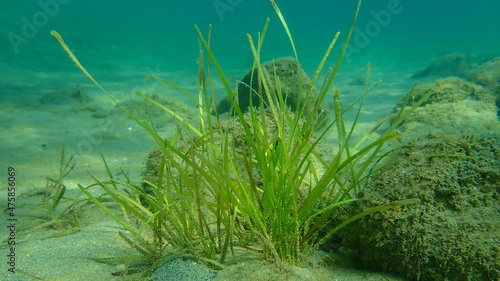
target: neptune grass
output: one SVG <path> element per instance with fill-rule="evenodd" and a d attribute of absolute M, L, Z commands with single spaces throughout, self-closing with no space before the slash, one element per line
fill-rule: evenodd
<path fill-rule="evenodd" d="M 416 106 L 399 112 L 385 131 L 372 141 L 367 137 L 354 145 L 350 144 L 357 120 L 347 129 L 343 116 L 353 105 L 342 109 L 339 90 L 332 91 L 332 84 L 339 69 L 353 32 L 361 4 L 359 0 L 351 27 L 336 63 L 327 73 L 318 95 L 310 95 L 339 36 L 339 32 L 333 38 L 318 66 L 308 92 L 304 96 L 304 101 L 295 108 L 289 109 L 281 92 L 278 73 L 265 72 L 262 67 L 260 55 L 269 24 L 267 20 L 262 31 L 256 39 L 248 35 L 250 47 L 254 58 L 252 79 L 256 79 L 263 90 L 259 104 L 252 104 L 246 114 L 238 104 L 237 96 L 219 64 L 210 45 L 211 28 L 207 37 L 195 26 L 201 43 L 200 62 L 206 61 L 207 67 L 200 63 L 197 97 L 167 79 L 149 76 L 172 86 L 183 93 L 196 103 L 199 109 L 200 126 L 190 123 L 178 113 L 139 92 L 135 94 L 169 114 L 186 126 L 190 139 L 184 147 L 176 146 L 176 138 L 186 138 L 180 133 L 171 140 L 163 140 L 151 123 L 140 120 L 117 102 L 83 67 L 57 32 L 52 33 L 79 68 L 130 117 L 149 133 L 159 147 L 162 157 L 157 182 L 145 182 L 155 192 L 147 194 L 140 185 L 113 180 L 101 181 L 95 178 L 96 184 L 80 188 L 90 199 L 125 228 L 130 236 L 120 235 L 138 251 L 155 261 L 173 253 L 186 253 L 222 264 L 233 247 L 258 249 L 268 259 L 295 264 L 304 264 L 318 246 L 346 225 L 366 215 L 399 205 L 418 202 L 413 199 L 382 205 L 353 216 L 329 230 L 325 230 L 337 208 L 355 200 L 353 195 L 376 170 L 375 166 L 381 158 L 380 152 L 387 142 L 401 135 L 394 129 Z M 218 114 L 211 81 L 216 78 L 221 80 L 236 117 L 232 122 L 241 128 L 243 142 L 236 144 L 235 137 L 226 130 L 227 125 Z M 334 118 L 330 121 L 311 115 L 303 116 L 305 106 L 312 97 L 319 113 L 322 102 L 328 96 L 332 96 L 335 111 Z M 327 159 L 318 152 L 318 146 L 329 130 L 336 130 L 339 138 L 338 150 L 333 159 Z M 284 17 L 275 1 L 271 1 L 289 39 L 297 62 L 298 56 L 292 36 Z M 87 188 L 99 185 L 105 192 L 105 197 L 95 197 Z M 138 219 L 140 223 L 149 227 L 149 236 L 138 229 L 131 217 Z M 105 201 L 117 202 L 122 212 L 118 214 L 105 205 Z M 370 91 L 367 74 L 367 88 L 358 101 Z M 256 173 L 261 177 L 259 183 L 253 179 Z M 370 133 L 381 127 L 380 123 Z M 273 124 L 273 135 L 269 125 Z"/>

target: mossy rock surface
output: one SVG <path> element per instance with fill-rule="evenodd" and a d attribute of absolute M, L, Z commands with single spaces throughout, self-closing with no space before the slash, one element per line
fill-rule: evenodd
<path fill-rule="evenodd" d="M 437 103 L 458 102 L 466 99 L 483 101 L 489 103 L 495 102 L 495 94 L 490 90 L 482 86 L 458 77 L 447 77 L 449 78 L 438 79 L 432 84 L 419 87 L 414 91 L 413 96 L 409 103 L 411 105 L 419 100 L 424 96 L 430 92 L 430 96 L 421 106 Z M 401 106 L 403 101 L 401 101 L 398 106 Z"/>
<path fill-rule="evenodd" d="M 466 76 L 471 72 L 472 66 L 467 55 L 459 53 L 452 53 L 437 59 L 424 69 L 417 71 L 410 77 L 415 78 L 436 77 L 457 76 L 463 77 Z"/>
<path fill-rule="evenodd" d="M 469 134 L 487 134 L 500 136 L 496 132 L 500 131 L 500 122 L 497 115 L 496 97 L 494 92 L 489 89 L 482 86 L 457 77 L 450 77 L 437 80 L 432 84 L 416 88 L 407 106 L 411 106 L 416 102 L 426 95 L 430 93 L 430 97 L 423 103 L 397 128 L 404 133 L 414 134 L 420 132 L 428 133 L 429 132 L 438 133 L 455 132 Z M 395 111 L 401 108 L 402 104 L 407 98 L 406 96 L 397 106 Z"/>
<path fill-rule="evenodd" d="M 497 96 L 500 96 L 500 56 L 484 63 L 476 68 L 469 77 L 470 80 L 489 88 L 495 92 Z"/>
<path fill-rule="evenodd" d="M 315 105 L 319 94 L 317 90 L 311 86 L 311 80 L 299 64 L 296 59 L 289 57 L 285 57 L 261 64 L 264 71 L 265 79 L 269 81 L 268 85 L 279 85 L 279 89 L 274 88 L 269 91 L 276 93 L 280 92 L 287 104 L 292 110 L 296 110 L 306 99 L 309 92 L 311 92 L 304 109 L 303 116 L 309 116 L 312 114 L 318 114 L 318 116 L 327 116 L 328 107 L 323 103 L 319 106 Z M 257 77 L 257 71 L 250 70 L 241 80 L 238 86 L 238 102 L 241 108 L 244 112 L 251 104 L 254 106 L 259 106 L 261 97 L 266 104 L 268 101 L 267 97 Z M 220 113 L 230 112 L 231 102 L 227 99 L 223 99 L 218 105 Z M 279 79 L 278 83 L 275 77 Z"/>
<path fill-rule="evenodd" d="M 428 135 L 410 143 L 395 155 L 392 161 L 400 161 L 373 178 L 369 183 L 357 196 L 360 200 L 355 203 L 350 211 L 354 213 L 386 203 L 412 198 L 419 198 L 421 202 L 383 211 L 364 218 L 345 228 L 343 243 L 348 255 L 364 268 L 399 273 L 411 280 L 500 280 L 500 154 L 499 141 L 473 136 Z M 455 156 L 428 156 L 446 154 Z"/>

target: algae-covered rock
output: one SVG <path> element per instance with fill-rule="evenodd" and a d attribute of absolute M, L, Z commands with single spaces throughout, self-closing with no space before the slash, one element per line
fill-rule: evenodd
<path fill-rule="evenodd" d="M 279 90 L 283 98 L 291 109 L 294 110 L 304 101 L 311 87 L 311 80 L 304 71 L 295 59 L 290 57 L 285 57 L 261 64 L 264 71 L 265 79 L 269 80 L 268 86 L 279 85 Z M 238 102 L 241 108 L 244 112 L 250 105 L 250 100 L 253 106 L 259 106 L 261 96 L 267 104 L 267 97 L 256 76 L 258 71 L 249 71 L 243 78 L 238 85 Z M 318 96 L 318 91 L 313 87 L 310 97 L 307 100 L 303 114 L 305 116 L 309 116 L 312 114 L 317 114 L 321 116 L 327 116 L 327 107 L 324 103 L 317 108 L 316 104 Z M 223 99 L 218 105 L 220 113 L 229 112 L 231 103 L 227 99 Z M 270 89 L 273 93 L 277 93 L 278 89 Z M 276 81 L 275 76 L 278 77 L 279 83 Z"/>
<path fill-rule="evenodd" d="M 498 280 L 500 276 L 500 221 L 498 217 L 500 210 L 500 122 L 496 114 L 495 93 L 488 88 L 457 77 L 436 80 L 433 84 L 416 88 L 406 106 L 412 106 L 425 95 L 430 94 L 429 98 L 411 113 L 398 128 L 406 136 L 413 135 L 413 139 L 386 161 L 393 165 L 372 177 L 367 185 L 356 197 L 360 199 L 349 212 L 353 214 L 386 203 L 413 198 L 420 198 L 420 203 L 386 210 L 364 218 L 345 229 L 343 243 L 349 256 L 364 267 L 398 273 L 412 280 Z M 406 97 L 397 107 L 401 107 Z"/>
<path fill-rule="evenodd" d="M 424 69 L 418 71 L 413 74 L 412 78 L 434 77 L 441 78 L 449 76 L 454 76 L 464 78 L 483 86 L 491 91 L 495 97 L 497 105 L 497 115 L 500 116 L 500 57 L 494 58 L 478 66 L 472 66 L 467 56 L 463 54 L 450 54 L 437 60 Z"/>
<path fill-rule="evenodd" d="M 399 130 L 413 134 L 433 132 L 458 132 L 480 134 L 484 134 L 487 132 L 494 134 L 500 130 L 500 122 L 497 116 L 497 108 L 495 102 L 496 98 L 494 93 L 489 89 L 484 87 L 457 77 L 450 77 L 448 78 L 436 80 L 433 84 L 420 87 L 415 90 L 407 106 L 411 106 L 416 102 L 429 93 L 431 93 L 427 101 L 423 103 L 399 126 Z M 405 97 L 397 106 L 396 110 L 400 108 L 407 97 Z"/>
<path fill-rule="evenodd" d="M 478 67 L 470 74 L 469 79 L 474 82 L 482 85 L 489 88 L 495 92 L 497 96 L 500 96 L 500 57 L 498 57 L 486 62 Z"/>
<path fill-rule="evenodd" d="M 442 57 L 438 59 L 425 68 L 414 73 L 411 77 L 413 78 L 436 77 L 458 76 L 463 77 L 468 75 L 472 68 L 468 57 L 464 54 L 457 53 L 453 53 Z"/>
<path fill-rule="evenodd" d="M 419 87 L 412 94 L 412 98 L 408 104 L 411 105 L 419 100 L 430 92 L 432 93 L 426 101 L 420 106 L 424 106 L 429 104 L 453 102 L 461 101 L 466 99 L 482 101 L 489 103 L 493 103 L 495 100 L 495 96 L 493 92 L 482 86 L 457 77 L 447 77 L 449 78 L 439 79 L 432 84 Z M 401 106 L 401 101 L 398 106 Z"/>
<path fill-rule="evenodd" d="M 412 198 L 420 198 L 420 203 L 387 210 L 366 217 L 346 228 L 343 241 L 347 254 L 362 267 L 398 273 L 412 280 L 500 280 L 500 156 L 499 141 L 472 136 L 462 136 L 430 135 L 407 144 L 405 149 L 398 152 L 391 161 L 398 161 L 393 166 L 374 177 L 360 193 L 353 214 L 385 203 Z"/>

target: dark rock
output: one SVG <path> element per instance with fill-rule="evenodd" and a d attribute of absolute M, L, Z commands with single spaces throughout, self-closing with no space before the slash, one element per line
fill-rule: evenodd
<path fill-rule="evenodd" d="M 445 56 L 438 59 L 424 69 L 416 72 L 410 77 L 414 78 L 437 77 L 457 76 L 460 77 L 466 77 L 471 70 L 471 64 L 467 56 L 463 54 L 454 53 Z"/>
<path fill-rule="evenodd" d="M 74 90 L 70 90 L 56 91 L 46 94 L 40 98 L 39 103 L 43 105 L 84 105 L 90 102 L 90 97 L 84 93 L 82 86 L 77 85 Z"/>
<path fill-rule="evenodd" d="M 317 108 L 316 101 L 318 97 L 318 91 L 314 88 L 311 89 L 311 81 L 304 71 L 295 59 L 290 57 L 285 57 L 261 64 L 266 78 L 270 82 L 266 84 L 271 87 L 279 85 L 279 90 L 283 98 L 289 107 L 294 111 L 302 104 L 310 91 L 312 91 L 308 99 L 303 112 L 303 116 L 309 116 L 314 113 L 320 116 L 327 116 L 327 111 L 328 107 L 323 103 Z M 238 101 L 241 109 L 244 111 L 251 105 L 259 107 L 261 96 L 264 103 L 268 103 L 268 98 L 257 76 L 257 71 L 255 70 L 247 73 L 238 85 Z M 226 98 L 221 101 L 218 106 L 219 113 L 224 113 L 230 111 L 231 102 Z M 277 93 L 278 89 L 270 88 L 270 92 Z M 275 76 L 279 78 L 279 83 L 276 81 Z"/>

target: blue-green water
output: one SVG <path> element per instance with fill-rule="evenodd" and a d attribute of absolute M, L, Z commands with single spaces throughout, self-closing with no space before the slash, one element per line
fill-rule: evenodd
<path fill-rule="evenodd" d="M 50 35 L 50 30 L 58 30 L 89 69 L 99 77 L 100 71 L 108 73 L 110 79 L 123 69 L 134 69 L 138 75 L 151 72 L 148 68 L 159 69 L 164 72 L 178 72 L 196 70 L 196 59 L 198 55 L 197 35 L 192 27 L 196 24 L 205 32 L 209 24 L 213 25 L 213 47 L 223 67 L 229 71 L 238 69 L 234 75 L 241 74 L 248 67 L 250 54 L 246 34 L 257 35 L 267 18 L 272 19 L 263 54 L 263 60 L 292 55 L 288 41 L 269 1 L 231 0 L 181 1 L 109 1 L 43 0 L 39 1 L 2 1 L 0 20 L 1 36 L 0 45 L 2 68 L 7 72 L 9 68 L 14 69 L 18 78 L 27 69 L 48 72 L 56 70 L 75 71 Z M 417 68 L 442 55 L 456 52 L 485 57 L 497 56 L 500 49 L 500 18 L 498 14 L 500 2 L 493 0 L 475 1 L 447 1 L 386 0 L 382 1 L 367 1 L 363 4 L 349 54 L 344 64 L 363 65 L 370 60 L 376 68 L 392 64 L 405 64 Z M 278 1 L 293 34 L 302 64 L 307 71 L 314 69 L 335 32 L 340 31 L 342 35 L 340 41 L 344 40 L 353 15 L 356 1 L 336 1 L 315 0 L 311 1 Z M 9 73 L 2 73 L 2 86 L 9 86 Z"/>

